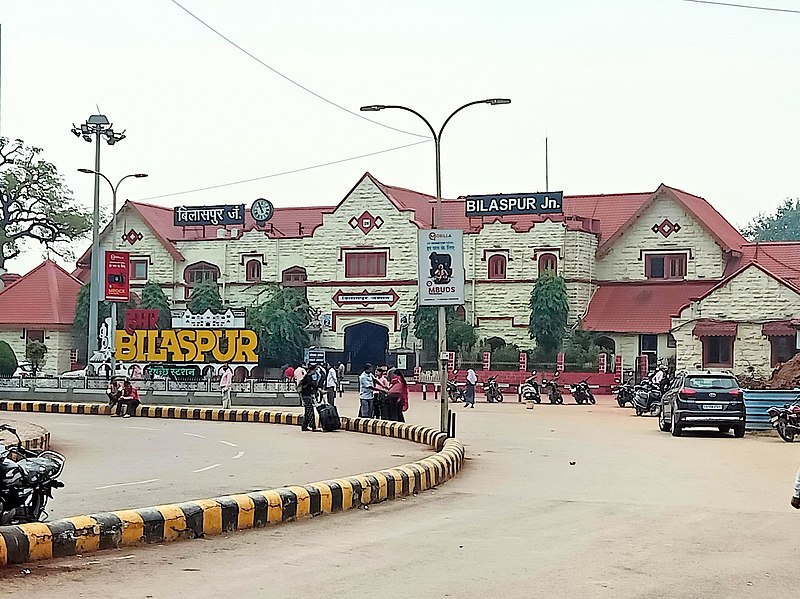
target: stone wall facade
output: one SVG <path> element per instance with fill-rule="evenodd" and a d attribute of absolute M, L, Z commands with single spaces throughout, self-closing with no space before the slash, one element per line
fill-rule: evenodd
<path fill-rule="evenodd" d="M 70 352 L 74 346 L 72 332 L 68 330 L 46 330 L 44 343 L 47 348 L 46 362 L 40 374 L 49 376 L 59 374 L 71 370 Z M 24 329 L 0 330 L 0 340 L 8 343 L 15 355 L 18 362 L 27 362 L 26 353 L 27 342 Z"/>

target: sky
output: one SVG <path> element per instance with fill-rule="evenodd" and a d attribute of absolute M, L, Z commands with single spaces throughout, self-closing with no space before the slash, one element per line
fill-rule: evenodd
<path fill-rule="evenodd" d="M 354 112 L 364 104 L 403 104 L 423 113 L 437 128 L 452 110 L 469 101 L 493 97 L 511 98 L 510 106 L 475 105 L 449 123 L 442 142 L 443 195 L 532 192 L 545 189 L 544 138 L 549 137 L 550 189 L 572 194 L 654 191 L 661 182 L 703 196 L 736 225 L 743 226 L 759 212 L 772 210 L 787 197 L 800 197 L 797 141 L 800 137 L 800 14 L 747 10 L 675 0 L 403 0 L 292 0 L 180 0 L 181 4 L 262 61 L 316 93 Z M 367 170 L 384 183 L 435 193 L 433 144 L 427 143 L 321 168 L 191 194 L 157 196 L 281 173 L 409 144 L 423 139 L 360 119 L 298 88 L 214 34 L 169 0 L 1 0 L 0 134 L 44 148 L 44 157 L 56 165 L 79 203 L 91 205 L 94 179 L 75 170 L 93 167 L 93 147 L 70 133 L 72 123 L 80 124 L 99 108 L 127 138 L 115 146 L 102 146 L 101 170 L 112 179 L 142 171 L 150 177 L 124 181 L 118 197 L 169 206 L 196 204 L 248 204 L 262 196 L 281 207 L 336 204 Z M 363 114 L 385 125 L 425 136 L 427 127 L 412 114 L 388 110 Z M 32 246 L 9 265 L 9 271 L 25 272 L 41 261 L 42 248 Z M 799 0 L 751 0 L 751 4 L 800 10 Z M 101 203 L 110 206 L 110 190 L 102 188 Z M 74 244 L 79 255 L 88 241 Z"/>

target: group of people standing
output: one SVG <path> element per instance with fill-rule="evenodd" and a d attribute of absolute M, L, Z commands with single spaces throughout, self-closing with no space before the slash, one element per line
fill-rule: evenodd
<path fill-rule="evenodd" d="M 359 377 L 359 392 L 360 404 L 359 417 L 366 418 L 376 418 L 401 422 L 405 422 L 404 413 L 408 408 L 408 387 L 403 371 L 396 369 L 389 369 L 385 366 L 380 366 L 373 372 L 372 364 L 367 364 Z"/>

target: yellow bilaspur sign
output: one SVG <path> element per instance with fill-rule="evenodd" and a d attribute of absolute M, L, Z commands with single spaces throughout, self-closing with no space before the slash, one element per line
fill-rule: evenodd
<path fill-rule="evenodd" d="M 130 333 L 123 330 L 118 330 L 116 336 L 115 356 L 118 361 L 129 362 L 168 362 L 172 363 L 201 362 L 207 361 L 207 355 L 213 362 L 224 363 L 258 363 L 258 357 L 256 351 L 258 340 L 255 332 L 248 329 L 228 329 L 216 330 L 194 329 L 181 329 L 179 330 L 135 330 Z"/>

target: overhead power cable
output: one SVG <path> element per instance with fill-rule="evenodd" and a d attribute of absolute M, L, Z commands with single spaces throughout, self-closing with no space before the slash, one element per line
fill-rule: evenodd
<path fill-rule="evenodd" d="M 763 6 L 742 4 L 733 3 L 709 0 L 680 0 L 680 1 L 701 4 L 712 5 L 728 7 L 774 12 L 787 13 L 800 14 L 800 9 L 793 9 Z"/>
<path fill-rule="evenodd" d="M 195 14 L 188 9 L 176 0 L 169 0 L 174 4 L 200 23 L 225 41 L 250 58 L 280 77 L 292 84 L 322 101 L 358 118 L 384 128 L 421 138 L 430 139 L 429 136 L 412 132 L 391 126 L 369 118 L 329 99 L 293 79 L 262 60 L 241 46 Z"/>
<path fill-rule="evenodd" d="M 138 201 L 150 200 L 176 196 L 222 188 L 242 184 L 263 180 L 325 167 L 373 156 L 403 149 L 427 143 L 432 140 L 427 139 L 403 145 L 376 151 L 364 154 L 322 163 L 256 177 L 198 188 L 158 195 L 141 198 L 138 198 Z"/>

